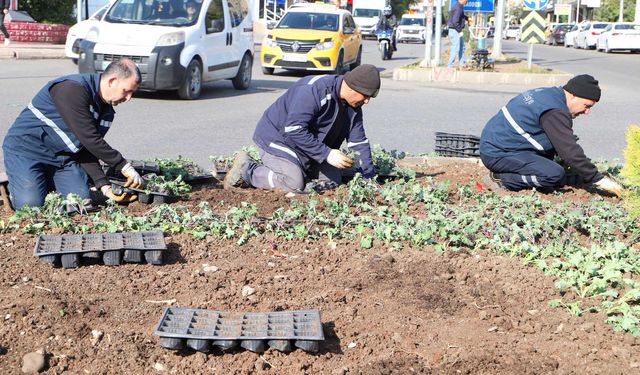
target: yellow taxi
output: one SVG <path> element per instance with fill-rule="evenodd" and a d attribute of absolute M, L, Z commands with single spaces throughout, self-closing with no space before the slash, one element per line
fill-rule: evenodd
<path fill-rule="evenodd" d="M 360 65 L 362 52 L 360 31 L 349 11 L 323 5 L 307 4 L 308 5 L 291 7 L 262 41 L 261 52 L 262 71 L 266 74 L 273 74 L 275 68 L 279 68 L 295 70 L 327 71 L 342 75 L 348 68 L 352 69 Z"/>

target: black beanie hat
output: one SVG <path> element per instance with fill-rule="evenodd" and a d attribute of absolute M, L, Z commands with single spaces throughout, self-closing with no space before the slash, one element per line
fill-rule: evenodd
<path fill-rule="evenodd" d="M 590 75 L 584 74 L 573 77 L 567 82 L 563 88 L 567 91 L 579 97 L 588 99 L 596 101 L 596 102 L 600 100 L 601 94 L 601 90 L 596 79 Z"/>
<path fill-rule="evenodd" d="M 371 97 L 377 96 L 381 84 L 379 72 L 375 66 L 370 64 L 363 64 L 348 72 L 344 76 L 344 80 L 350 88 L 364 95 Z"/>

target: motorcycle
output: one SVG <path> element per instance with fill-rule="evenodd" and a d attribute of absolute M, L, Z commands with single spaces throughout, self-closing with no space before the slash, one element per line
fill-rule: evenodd
<path fill-rule="evenodd" d="M 382 60 L 387 60 L 392 58 L 394 48 L 392 43 L 393 41 L 393 37 L 394 29 L 390 28 L 385 29 L 378 29 L 376 32 L 378 43 L 378 47 Z"/>

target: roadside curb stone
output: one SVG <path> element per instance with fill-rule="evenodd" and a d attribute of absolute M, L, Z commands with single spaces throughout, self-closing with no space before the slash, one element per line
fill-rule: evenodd
<path fill-rule="evenodd" d="M 0 60 L 15 59 L 23 60 L 30 59 L 61 59 L 66 58 L 64 47 L 64 45 L 37 43 L 12 43 L 8 46 L 0 46 Z"/>
<path fill-rule="evenodd" d="M 458 70 L 454 68 L 439 67 L 429 68 L 404 68 L 400 67 L 393 70 L 393 80 L 400 81 L 435 82 L 464 83 L 489 84 L 511 84 L 545 86 L 551 86 L 563 84 L 568 80 L 573 77 L 573 74 L 564 73 L 560 74 L 540 74 L 518 73 L 484 72 L 468 71 Z"/>

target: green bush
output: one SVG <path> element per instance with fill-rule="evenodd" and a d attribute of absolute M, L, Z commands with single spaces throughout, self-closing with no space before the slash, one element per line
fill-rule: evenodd
<path fill-rule="evenodd" d="M 19 10 L 27 12 L 35 20 L 42 23 L 58 23 L 71 25 L 75 23 L 75 19 L 73 16 L 73 10 L 77 0 L 49 0 L 45 1 L 39 0 L 21 0 L 19 3 Z"/>

